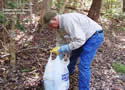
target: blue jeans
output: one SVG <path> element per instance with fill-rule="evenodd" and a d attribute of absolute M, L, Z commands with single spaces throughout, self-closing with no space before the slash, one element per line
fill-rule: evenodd
<path fill-rule="evenodd" d="M 90 67 L 91 69 L 91 63 L 93 60 L 99 47 L 100 47 L 104 39 L 104 34 L 103 32 L 99 32 L 97 31 L 92 37 L 88 39 L 86 43 L 81 47 L 77 49 L 72 51 L 70 59 L 70 64 L 68 65 L 69 73 L 72 74 L 73 74 L 73 73 L 75 69 L 76 64 L 79 57 L 80 57 L 79 70 L 79 90 L 89 90 L 90 88 L 90 84 L 91 72 Z"/>

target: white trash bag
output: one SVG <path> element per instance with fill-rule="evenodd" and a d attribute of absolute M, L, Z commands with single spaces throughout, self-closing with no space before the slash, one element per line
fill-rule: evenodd
<path fill-rule="evenodd" d="M 44 82 L 44 86 L 45 90 L 68 90 L 69 86 L 69 72 L 67 66 L 68 65 L 64 60 L 60 60 L 59 56 L 57 56 L 55 60 L 52 60 L 52 55 L 51 53 L 47 64 L 45 68 L 45 72 L 43 78 Z"/>

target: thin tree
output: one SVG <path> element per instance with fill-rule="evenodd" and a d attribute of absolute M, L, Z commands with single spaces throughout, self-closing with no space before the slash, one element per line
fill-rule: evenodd
<path fill-rule="evenodd" d="M 39 24 L 40 22 L 41 26 L 44 22 L 43 21 L 43 17 L 46 12 L 50 10 L 51 6 L 52 0 L 43 0 L 41 7 L 40 16 Z"/>
<path fill-rule="evenodd" d="M 100 15 L 100 11 L 102 2 L 102 0 L 93 0 L 91 7 L 89 11 L 88 16 L 95 21 L 98 22 L 98 19 Z"/>
<path fill-rule="evenodd" d="M 125 12 L 125 0 L 123 0 L 123 12 Z"/>

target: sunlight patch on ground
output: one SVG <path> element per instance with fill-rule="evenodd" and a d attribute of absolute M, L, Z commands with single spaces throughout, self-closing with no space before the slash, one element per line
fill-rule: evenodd
<path fill-rule="evenodd" d="M 25 32 L 23 32 L 19 30 L 16 30 L 15 40 L 17 41 L 18 44 L 23 44 L 23 43 L 26 43 L 27 41 L 32 41 L 33 37 L 32 35 L 29 35 L 27 34 L 28 28 L 30 30 L 30 32 L 34 32 L 36 29 L 38 25 L 38 21 L 39 21 L 40 17 L 35 15 L 35 14 L 32 14 L 31 16 L 26 16 L 26 17 L 25 16 L 23 20 L 26 21 L 26 20 L 29 20 L 28 22 L 25 22 L 24 26 L 25 25 Z M 34 26 L 32 26 L 33 27 L 32 30 L 29 27 L 32 27 L 30 25 L 34 25 Z M 29 27 L 28 27 L 29 26 Z"/>
<path fill-rule="evenodd" d="M 125 49 L 125 45 L 115 44 L 115 48 L 116 47 L 120 49 Z"/>
<path fill-rule="evenodd" d="M 26 41 L 30 41 L 34 38 L 33 37 L 32 35 L 28 35 L 25 33 L 19 30 L 16 30 L 15 40 L 16 40 L 18 44 L 25 43 Z"/>
<path fill-rule="evenodd" d="M 19 30 L 16 30 L 15 40 L 17 41 L 22 37 L 26 34 L 25 33 Z"/>
<path fill-rule="evenodd" d="M 122 38 L 119 40 L 125 42 L 125 38 Z"/>
<path fill-rule="evenodd" d="M 112 35 L 116 38 L 123 42 L 125 42 L 125 36 L 119 36 L 115 34 L 117 33 L 113 32 L 112 31 Z"/>
<path fill-rule="evenodd" d="M 31 86 L 35 86 L 36 82 L 38 82 L 38 81 L 40 77 L 36 72 L 32 77 L 26 77 L 26 79 L 27 79 L 25 83 L 29 84 Z M 36 76 L 36 74 L 37 74 L 37 75 Z"/>
<path fill-rule="evenodd" d="M 32 23 L 34 24 L 39 21 L 40 17 L 35 15 L 36 14 L 32 14 Z"/>
<path fill-rule="evenodd" d="M 110 21 L 109 19 L 102 16 L 102 18 L 101 16 L 99 20 L 101 25 L 104 29 L 104 30 L 108 30 L 112 22 L 111 23 L 111 19 Z"/>

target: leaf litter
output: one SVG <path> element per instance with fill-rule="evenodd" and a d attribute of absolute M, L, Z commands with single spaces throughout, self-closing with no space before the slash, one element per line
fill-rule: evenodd
<path fill-rule="evenodd" d="M 16 54 L 17 56 L 17 61 L 16 70 L 11 72 L 9 62 L 8 58 L 7 60 L 0 59 L 0 89 L 3 90 L 43 90 L 43 80 L 42 82 L 43 75 L 48 58 L 50 53 L 49 52 L 50 49 L 52 49 L 52 47 L 55 47 L 56 40 L 55 33 L 51 32 L 48 28 L 45 28 L 41 30 L 40 29 L 39 27 L 36 27 L 35 23 L 33 24 L 28 24 L 31 25 L 31 31 L 26 34 L 25 38 L 29 36 L 32 36 L 32 39 L 28 41 L 28 43 L 25 47 L 25 44 L 27 41 L 22 44 L 23 43 L 16 43 L 17 51 L 22 50 L 22 51 Z M 91 90 L 125 90 L 125 81 L 120 78 L 119 73 L 116 72 L 112 67 L 113 63 L 118 61 L 122 63 L 123 64 L 125 64 L 125 49 L 123 48 L 118 48 L 117 45 L 122 44 L 120 45 L 125 45 L 125 41 L 121 41 L 121 39 L 125 38 L 125 32 L 120 30 L 121 31 L 116 31 L 116 28 L 119 29 L 118 27 L 111 28 L 114 25 L 110 25 L 107 30 L 106 23 L 107 22 L 103 23 L 104 27 L 105 39 L 103 44 L 100 49 L 99 49 L 95 58 L 92 64 L 91 71 L 92 69 L 91 82 Z M 78 64 L 75 71 L 75 73 L 71 76 L 70 77 L 70 89 L 68 90 L 78 90 L 78 75 L 79 71 L 78 70 Z M 120 38 L 115 37 L 113 33 L 114 33 Z M 20 32 L 18 30 L 18 36 Z M 25 27 L 28 28 L 28 26 Z M 18 38 L 17 42 L 19 40 Z"/>

